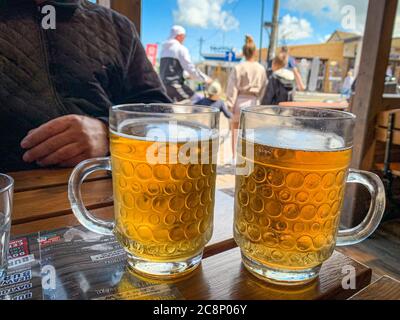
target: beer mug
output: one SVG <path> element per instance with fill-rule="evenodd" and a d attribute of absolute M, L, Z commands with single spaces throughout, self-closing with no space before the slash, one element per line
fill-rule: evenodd
<path fill-rule="evenodd" d="M 212 237 L 216 178 L 216 164 L 219 141 L 219 110 L 215 108 L 175 105 L 153 105 L 125 105 L 112 107 L 110 111 L 110 158 L 95 159 L 86 161 L 77 166 L 71 176 L 69 184 L 69 197 L 73 212 L 81 224 L 91 231 L 105 235 L 115 235 L 118 240 L 127 253 L 129 266 L 137 273 L 148 277 L 166 279 L 182 276 L 192 271 L 200 264 L 205 246 Z M 86 176 L 98 170 L 107 170 L 112 172 L 115 222 L 102 221 L 92 215 L 84 206 L 81 196 L 81 185 Z"/>
<path fill-rule="evenodd" d="M 379 177 L 372 173 L 349 169 L 352 153 L 355 116 L 345 112 L 296 108 L 285 108 L 264 106 L 246 108 L 242 111 L 237 156 L 234 237 L 241 249 L 243 263 L 250 272 L 262 279 L 278 284 L 295 285 L 307 283 L 317 278 L 322 264 L 333 254 L 336 245 L 341 246 L 356 244 L 366 239 L 376 230 L 382 218 L 385 208 L 385 195 L 383 185 Z M 344 200 L 346 183 L 357 183 L 365 186 L 371 194 L 371 207 L 365 219 L 358 227 L 347 230 L 339 230 L 341 212 Z"/>

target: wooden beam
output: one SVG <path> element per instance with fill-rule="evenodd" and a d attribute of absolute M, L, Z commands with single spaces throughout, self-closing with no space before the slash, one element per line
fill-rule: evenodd
<path fill-rule="evenodd" d="M 393 33 L 394 23 L 396 15 L 398 0 L 370 0 L 364 38 L 363 49 L 360 68 L 357 81 L 357 86 L 354 101 L 352 107 L 352 112 L 357 116 L 356 133 L 354 143 L 354 153 L 352 165 L 355 168 L 367 170 L 371 170 L 373 166 L 374 146 L 374 130 L 370 129 L 375 127 L 376 120 L 379 113 L 384 110 L 383 101 L 384 86 L 386 71 L 389 59 Z"/>
<path fill-rule="evenodd" d="M 399 95 L 385 94 L 383 98 L 383 102 L 382 102 L 384 110 L 399 109 L 400 109 L 400 100 Z"/>
<path fill-rule="evenodd" d="M 112 0 L 110 1 L 111 5 L 111 8 L 128 17 L 135 25 L 136 29 L 140 36 L 141 32 L 141 25 L 142 5 L 142 1 L 140 0 Z"/>
<path fill-rule="evenodd" d="M 353 168 L 365 170 L 372 170 L 373 166 L 375 151 L 375 126 L 378 114 L 385 109 L 383 102 L 384 85 L 386 72 L 391 48 L 394 25 L 397 10 L 398 0 L 370 0 L 369 5 L 363 42 L 363 48 L 361 58 L 361 63 L 358 75 L 357 82 L 356 91 L 351 110 L 357 117 L 354 141 L 354 151 L 352 165 Z M 354 199 L 362 200 L 361 192 L 355 188 L 349 190 L 344 212 L 343 223 L 347 226 L 352 226 L 362 220 L 364 213 L 363 206 L 358 203 Z M 356 206 L 357 211 L 353 210 Z"/>

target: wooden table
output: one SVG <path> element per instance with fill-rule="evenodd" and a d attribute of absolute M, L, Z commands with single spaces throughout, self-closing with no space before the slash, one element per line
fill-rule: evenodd
<path fill-rule="evenodd" d="M 258 299 L 262 300 L 277 299 L 347 299 L 370 284 L 372 272 L 369 268 L 337 252 L 323 266 L 320 277 L 317 281 L 306 287 L 296 288 L 275 287 L 259 280 L 246 271 L 241 263 L 240 252 L 233 239 L 232 231 L 233 219 L 233 198 L 225 193 L 217 190 L 214 235 L 205 252 L 205 258 L 200 268 L 189 278 L 175 284 L 185 299 L 197 299 L 201 300 L 210 299 Z M 70 170 L 37 170 L 39 171 L 11 173 L 15 180 L 14 208 L 12 226 L 12 235 L 14 236 L 78 225 L 77 221 L 71 211 L 67 196 L 67 183 Z M 85 182 L 82 191 L 83 197 L 88 208 L 92 210 L 95 215 L 107 219 L 113 219 L 113 209 L 112 186 L 110 177 L 106 174 L 99 173 Z M 356 290 L 343 290 L 342 285 L 343 275 L 342 271 L 344 266 L 352 266 L 356 272 Z"/>
<path fill-rule="evenodd" d="M 350 105 L 346 102 L 318 102 L 312 101 L 314 102 L 284 102 L 279 104 L 280 106 L 285 107 L 298 107 L 307 108 L 324 109 L 333 110 L 344 111 L 348 110 L 349 106 Z"/>
<path fill-rule="evenodd" d="M 400 300 L 400 282 L 389 277 L 385 276 L 380 279 L 358 293 L 348 300 Z"/>

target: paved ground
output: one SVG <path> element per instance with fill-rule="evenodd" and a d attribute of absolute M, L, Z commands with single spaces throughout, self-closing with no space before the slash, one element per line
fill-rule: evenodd
<path fill-rule="evenodd" d="M 231 134 L 229 121 L 221 114 L 220 129 L 221 141 L 219 153 L 218 164 L 219 166 L 223 166 L 227 164 L 231 164 L 233 156 L 232 155 L 232 134 Z"/>

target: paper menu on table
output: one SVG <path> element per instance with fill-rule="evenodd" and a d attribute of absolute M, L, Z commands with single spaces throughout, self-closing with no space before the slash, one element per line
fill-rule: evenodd
<path fill-rule="evenodd" d="M 142 279 L 134 275 L 127 269 L 126 254 L 114 237 L 97 235 L 80 227 L 38 233 L 30 236 L 13 239 L 10 244 L 10 259 L 11 267 L 9 273 L 4 282 L 0 284 L 0 299 L 71 300 L 90 300 L 94 299 L 111 300 L 120 299 L 167 300 L 182 299 L 181 295 L 175 286 Z"/>

